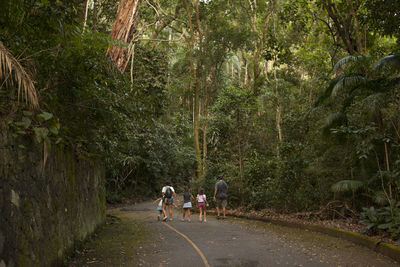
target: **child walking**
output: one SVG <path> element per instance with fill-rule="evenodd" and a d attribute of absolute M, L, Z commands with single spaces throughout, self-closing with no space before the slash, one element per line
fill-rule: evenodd
<path fill-rule="evenodd" d="M 160 221 L 162 213 L 163 213 L 162 210 L 162 197 L 159 198 L 152 203 L 157 203 L 158 201 L 157 207 L 157 211 L 159 211 L 159 213 L 157 217 L 158 221 Z"/>
<path fill-rule="evenodd" d="M 185 191 L 183 195 L 184 204 L 183 205 L 183 215 L 181 220 L 184 221 L 185 219 L 185 214 L 187 213 L 188 222 L 192 221 L 191 220 L 191 214 L 192 202 L 190 201 L 194 200 L 194 199 L 193 195 L 189 192 L 189 188 L 186 184 L 185 189 Z"/>
<path fill-rule="evenodd" d="M 206 195 L 204 193 L 202 188 L 200 188 L 196 198 L 197 202 L 197 205 L 200 211 L 199 220 L 200 221 L 202 221 L 202 214 L 204 216 L 203 219 L 204 219 L 203 221 L 206 222 L 206 206 L 210 206 L 209 205 L 206 199 Z"/>

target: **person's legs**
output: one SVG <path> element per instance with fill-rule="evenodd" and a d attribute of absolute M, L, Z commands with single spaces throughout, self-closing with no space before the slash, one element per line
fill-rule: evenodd
<path fill-rule="evenodd" d="M 185 214 L 187 209 L 185 208 L 184 207 L 182 216 L 182 220 L 183 222 L 185 218 Z"/>
<path fill-rule="evenodd" d="M 164 216 L 163 219 L 163 221 L 166 221 L 168 219 L 167 214 L 166 210 L 165 212 L 166 205 L 163 201 L 162 210 L 161 211 Z"/>
<path fill-rule="evenodd" d="M 189 218 L 191 217 L 191 213 L 190 208 L 187 209 L 187 213 L 188 221 L 192 220 Z"/>
<path fill-rule="evenodd" d="M 167 215 L 166 214 L 165 207 L 166 209 L 166 205 L 163 201 L 162 206 L 162 212 L 165 218 Z"/>
<path fill-rule="evenodd" d="M 172 219 L 172 204 L 170 204 L 168 205 L 169 213 L 169 217 L 171 221 Z"/>
<path fill-rule="evenodd" d="M 227 200 L 226 199 L 222 201 L 223 215 L 224 220 L 226 217 L 226 212 Z"/>
<path fill-rule="evenodd" d="M 200 205 L 199 210 L 200 212 L 199 217 L 199 221 L 203 220 L 202 219 L 202 208 Z"/>
<path fill-rule="evenodd" d="M 221 206 L 220 201 L 221 200 L 217 199 L 216 202 L 217 217 L 218 220 L 220 216 L 220 204 Z"/>
<path fill-rule="evenodd" d="M 158 219 L 159 221 L 161 218 L 162 214 L 162 210 L 159 210 Z"/>
<path fill-rule="evenodd" d="M 204 222 L 206 222 L 206 207 L 202 208 L 205 210 L 203 210 L 204 216 Z"/>

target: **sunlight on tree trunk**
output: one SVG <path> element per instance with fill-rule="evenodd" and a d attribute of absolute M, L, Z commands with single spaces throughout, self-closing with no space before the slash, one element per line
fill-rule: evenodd
<path fill-rule="evenodd" d="M 276 107 L 276 127 L 278 134 L 278 143 L 282 141 L 283 137 L 282 137 L 281 120 L 281 105 L 278 103 Z M 278 150 L 279 152 L 279 149 Z"/>
<path fill-rule="evenodd" d="M 112 28 L 111 34 L 111 38 L 121 41 L 128 44 L 131 40 L 137 24 L 138 20 L 139 8 L 140 0 L 121 0 L 119 5 L 114 24 Z M 130 57 L 133 53 L 133 47 L 129 52 L 127 47 L 112 45 L 107 51 L 107 56 L 111 58 L 116 64 L 121 71 L 124 72 L 127 66 Z"/>
<path fill-rule="evenodd" d="M 84 35 L 87 25 L 88 13 L 89 8 L 89 4 L 90 0 L 87 0 L 86 3 L 85 11 L 84 22 L 82 31 L 82 35 Z"/>

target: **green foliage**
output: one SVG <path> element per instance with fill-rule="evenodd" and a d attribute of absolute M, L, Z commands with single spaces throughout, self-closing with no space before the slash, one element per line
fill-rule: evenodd
<path fill-rule="evenodd" d="M 364 185 L 362 181 L 354 180 L 343 180 L 333 184 L 331 188 L 333 192 L 338 193 L 352 191 L 350 192 L 354 192 L 361 188 Z"/>
<path fill-rule="evenodd" d="M 59 135 L 60 125 L 58 118 L 55 118 L 52 113 L 44 112 L 35 112 L 24 110 L 22 114 L 18 114 L 19 119 L 10 117 L 7 122 L 13 131 L 12 136 L 16 139 L 18 136 L 32 134 L 35 138 L 38 143 L 46 143 L 49 147 L 51 142 L 56 144 L 60 143 L 62 139 Z"/>
<path fill-rule="evenodd" d="M 361 218 L 360 222 L 366 226 L 363 232 L 369 233 L 373 233 L 379 230 L 382 230 L 386 232 L 390 233 L 391 237 L 396 240 L 400 240 L 400 212 L 399 203 L 393 205 L 393 207 L 388 206 L 381 208 L 375 209 L 373 206 L 369 208 L 363 208 L 363 211 L 361 213 Z"/>
<path fill-rule="evenodd" d="M 182 189 L 184 184 L 187 183 L 192 176 L 195 166 L 195 157 L 194 150 L 190 147 L 184 146 L 173 130 L 161 124 L 157 123 L 155 125 L 141 130 L 134 130 L 124 141 L 119 144 L 114 142 L 115 147 L 108 148 L 113 157 L 106 158 L 107 167 L 109 166 L 107 177 L 107 185 L 110 203 L 116 201 L 122 196 L 127 197 L 134 195 L 152 197 L 150 196 L 159 195 L 162 187 L 166 181 L 170 181 L 178 191 Z"/>
<path fill-rule="evenodd" d="M 134 80 L 132 84 L 129 73 L 122 73 L 104 56 L 109 44 L 114 43 L 106 34 L 88 31 L 82 34 L 82 19 L 79 15 L 84 6 L 82 1 L 6 1 L 4 12 L 0 16 L 0 41 L 5 42 L 15 54 L 23 55 L 21 62 L 35 70 L 34 78 L 40 91 L 41 110 L 32 112 L 20 110 L 12 113 L 6 108 L 0 110 L 3 116 L 7 117 L 15 135 L 33 135 L 38 142 L 61 144 L 69 146 L 81 157 L 100 157 L 105 163 L 109 201 L 119 201 L 124 197 L 133 195 L 146 196 L 152 195 L 159 191 L 161 185 L 168 179 L 178 183 L 189 178 L 193 167 L 193 150 L 181 142 L 174 131 L 161 123 L 157 122 L 163 114 L 167 103 L 165 94 L 167 61 L 162 49 L 138 45 L 135 52 Z M 1 91 L 1 103 L 11 103 L 10 100 L 17 101 L 16 96 L 10 96 Z M 105 26 L 103 21 L 89 20 L 89 26 L 97 25 L 97 30 Z M 97 14 L 100 18 L 106 16 L 103 4 Z"/>
<path fill-rule="evenodd" d="M 374 66 L 374 70 L 387 77 L 398 78 L 400 73 L 400 55 L 391 55 L 386 57 L 385 57 L 378 60 Z"/>
<path fill-rule="evenodd" d="M 187 14 L 181 1 L 160 1 L 158 6 L 142 0 L 140 8 L 141 16 L 133 35 L 149 40 L 136 42 L 132 73 L 121 73 L 104 54 L 111 44 L 123 46 L 128 44 L 108 38 L 117 7 L 115 1 L 99 0 L 89 7 L 86 28 L 83 32 L 85 1 L 17 0 L 0 2 L 0 41 L 16 56 L 23 67 L 32 71 L 40 97 L 40 110 L 30 111 L 23 105 L 16 109 L 17 94 L 11 90 L 0 90 L 0 115 L 8 120 L 16 136 L 30 134 L 40 142 L 70 146 L 80 157 L 97 157 L 103 159 L 107 174 L 107 197 L 110 202 L 122 201 L 126 197 L 159 196 L 161 186 L 169 179 L 179 192 L 189 182 L 193 194 L 202 186 L 208 196 L 212 196 L 217 176 L 222 175 L 229 185 L 229 205 L 253 209 L 274 208 L 287 211 L 315 210 L 335 199 L 347 203 L 355 210 L 378 204 L 380 208 L 389 205 L 390 216 L 386 207 L 365 211 L 365 220 L 373 221 L 371 228 L 391 231 L 396 239 L 397 211 L 393 203 L 400 199 L 400 129 L 399 100 L 400 68 L 397 39 L 389 36 L 398 36 L 398 18 L 392 13 L 397 4 L 380 5 L 374 0 L 364 0 L 356 11 L 363 50 L 370 55 L 349 55 L 343 41 L 338 39 L 338 29 L 344 29 L 346 25 L 331 25 L 331 18 L 319 1 L 297 1 L 257 2 L 257 7 L 252 7 L 251 2 L 237 0 L 199 1 L 199 15 L 202 38 L 190 40 Z M 193 147 L 193 112 L 200 113 L 200 139 L 206 176 L 194 181 L 196 159 Z M 349 17 L 349 7 L 346 1 L 334 1 L 340 16 Z M 200 109 L 195 112 L 193 90 L 196 85 L 199 89 Z M 190 59 L 195 61 L 196 81 L 191 74 Z M 192 9 L 192 20 L 195 31 L 200 33 L 195 15 Z M 187 48 L 189 40 L 195 42 L 193 56 Z M 171 40 L 171 42 L 149 42 L 154 40 Z M 357 29 L 349 28 L 352 38 Z"/>
<path fill-rule="evenodd" d="M 396 12 L 400 9 L 400 3 L 397 1 L 385 1 L 385 5 L 382 5 L 382 2 L 378 0 L 366 0 L 362 2 L 362 7 L 363 13 L 359 18 L 366 23 L 369 27 L 382 34 L 393 36 L 392 35 L 399 36 L 399 31 L 400 19 Z"/>

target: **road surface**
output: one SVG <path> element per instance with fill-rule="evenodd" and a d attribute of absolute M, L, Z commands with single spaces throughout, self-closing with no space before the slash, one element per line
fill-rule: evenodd
<path fill-rule="evenodd" d="M 89 241 L 83 251 L 70 261 L 69 266 L 183 266 L 187 267 L 208 266 L 249 266 L 375 266 L 380 267 L 400 265 L 390 259 L 371 250 L 346 241 L 321 234 L 303 230 L 283 227 L 261 222 L 231 218 L 223 221 L 211 216 L 207 217 L 207 222 L 199 222 L 197 214 L 193 214 L 191 222 L 180 222 L 181 214 L 179 210 L 174 210 L 173 220 L 168 222 L 157 222 L 157 212 L 153 203 L 144 203 L 132 206 L 109 211 L 111 221 L 98 233 L 96 237 Z"/>

